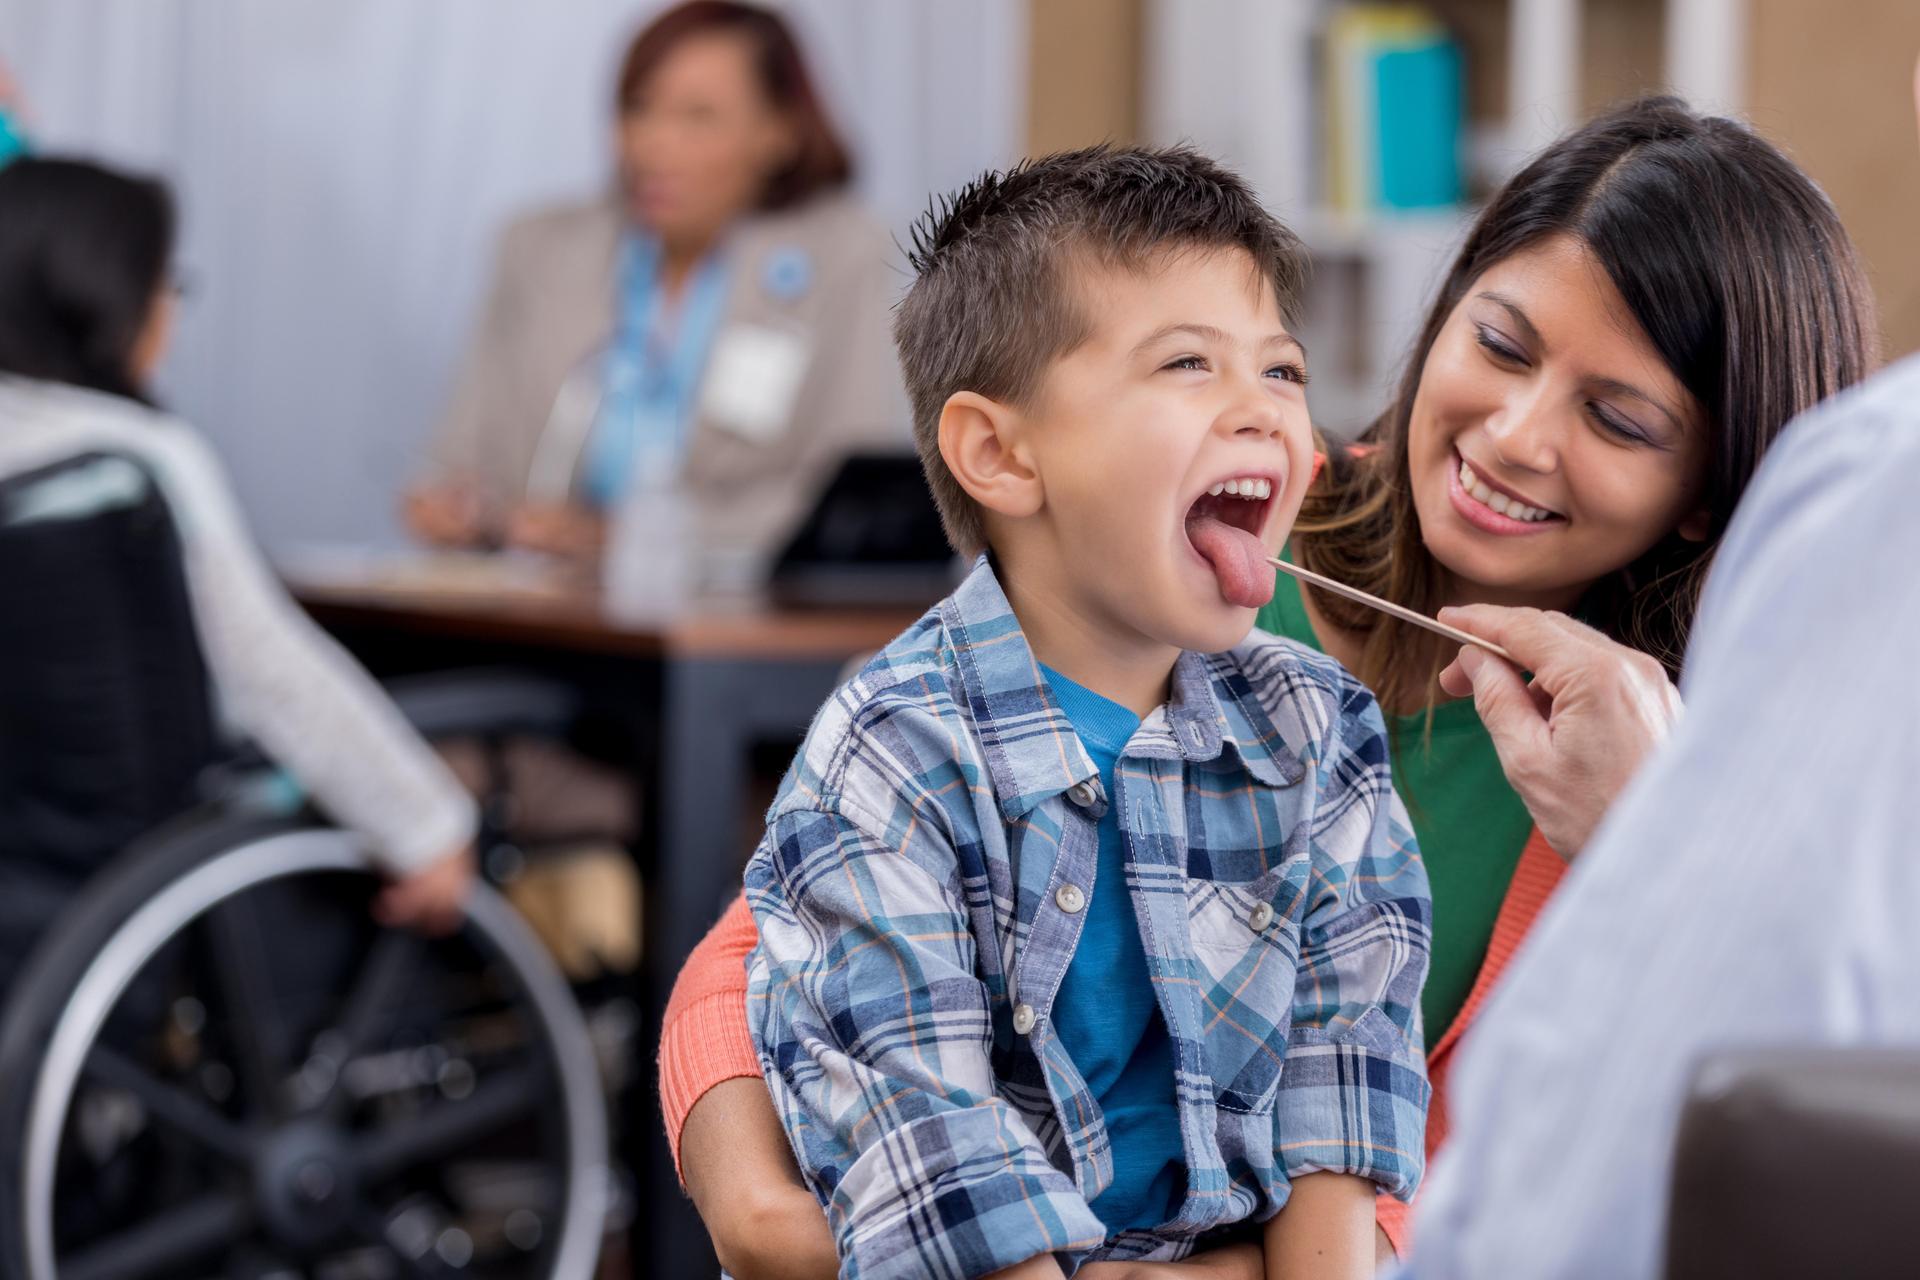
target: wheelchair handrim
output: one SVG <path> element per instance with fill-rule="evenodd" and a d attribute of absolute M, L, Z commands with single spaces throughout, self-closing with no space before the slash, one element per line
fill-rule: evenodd
<path fill-rule="evenodd" d="M 58 1280 L 53 1240 L 54 1174 L 63 1128 L 90 1046 L 128 986 L 165 943 L 222 900 L 273 880 L 315 872 L 367 870 L 367 862 L 359 842 L 347 832 L 315 829 L 278 834 L 217 854 L 158 893 L 118 927 L 86 970 L 56 1022 L 34 1086 L 24 1149 L 23 1233 L 29 1280 Z M 567 988 L 548 957 L 510 905 L 485 885 L 475 885 L 467 905 L 468 920 L 516 971 L 552 1051 L 561 1085 L 568 1133 L 567 1208 L 551 1274 L 559 1280 L 582 1280 L 592 1274 L 603 1226 L 607 1170 L 604 1111 L 588 1033 Z"/>

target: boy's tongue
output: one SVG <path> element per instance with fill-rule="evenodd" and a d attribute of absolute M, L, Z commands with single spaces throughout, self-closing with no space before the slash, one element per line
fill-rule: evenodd
<path fill-rule="evenodd" d="M 1267 549 L 1256 535 L 1209 514 L 1194 513 L 1186 522 L 1187 536 L 1194 547 L 1212 566 L 1218 579 L 1222 596 L 1229 604 L 1257 609 L 1270 601 L 1275 589 L 1276 571 L 1267 561 Z"/>

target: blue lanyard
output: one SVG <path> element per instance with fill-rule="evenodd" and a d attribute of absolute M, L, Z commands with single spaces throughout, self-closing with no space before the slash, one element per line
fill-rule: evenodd
<path fill-rule="evenodd" d="M 588 446 L 584 478 L 587 499 L 604 508 L 616 504 L 636 480 L 649 485 L 668 483 L 678 470 L 692 425 L 702 375 L 727 302 L 729 266 L 722 252 L 711 253 L 697 265 L 686 283 L 676 314 L 670 311 L 658 278 L 661 248 L 654 238 L 631 232 L 621 244 L 619 268 L 619 310 L 614 335 L 603 361 L 601 405 Z"/>

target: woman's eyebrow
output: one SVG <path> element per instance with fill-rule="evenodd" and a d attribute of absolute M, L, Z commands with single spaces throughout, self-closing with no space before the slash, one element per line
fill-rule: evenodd
<path fill-rule="evenodd" d="M 1675 431 L 1683 432 L 1685 428 L 1679 416 L 1657 397 L 1631 384 L 1616 379 L 1602 378 L 1591 383 L 1596 392 L 1635 399 L 1648 405 L 1666 418 Z M 1537 346 L 1544 346 L 1544 342 L 1537 328 L 1515 300 L 1493 291 L 1482 291 L 1477 297 L 1491 302 L 1505 310 L 1529 342 Z"/>
<path fill-rule="evenodd" d="M 1544 346 L 1544 342 L 1537 328 L 1517 302 L 1507 296 L 1491 291 L 1483 291 L 1476 296 L 1491 302 L 1505 310 L 1530 344 L 1537 346 Z"/>
<path fill-rule="evenodd" d="M 1684 425 L 1680 418 L 1658 398 L 1631 384 L 1609 378 L 1603 378 L 1593 381 L 1593 389 L 1598 393 L 1631 398 L 1646 404 L 1666 418 L 1676 432 L 1684 432 Z"/>

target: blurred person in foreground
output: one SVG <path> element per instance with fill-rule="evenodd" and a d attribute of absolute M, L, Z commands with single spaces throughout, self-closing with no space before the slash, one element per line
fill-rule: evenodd
<path fill-rule="evenodd" d="M 406 521 L 421 540 L 448 547 L 518 546 L 592 563 L 616 509 L 669 491 L 687 503 L 689 542 L 726 581 L 750 580 L 794 525 L 841 455 L 879 442 L 906 448 L 906 410 L 888 337 L 889 305 L 899 283 L 888 238 L 845 193 L 853 168 L 787 23 L 773 12 L 731 0 L 694 0 L 667 11 L 634 39 L 618 77 L 614 139 L 618 181 L 605 198 L 530 215 L 509 227 L 464 371 L 432 449 L 431 473 L 406 496 Z"/>
<path fill-rule="evenodd" d="M 457 923 L 474 874 L 475 805 L 371 679 L 307 619 L 287 595 L 257 551 L 214 454 L 191 426 L 157 408 L 149 387 L 172 333 L 176 290 L 169 275 L 176 218 L 164 186 L 79 161 L 27 157 L 0 168 L 0 480 L 94 453 L 123 455 L 141 464 L 158 484 L 177 530 L 195 634 L 222 720 L 286 769 L 338 822 L 362 834 L 393 883 L 375 902 L 382 922 L 446 931 Z M 0 711 L 0 967 L 19 959 L 88 863 L 115 851 L 79 847 L 117 818 L 102 797 L 125 780 L 86 776 L 115 755 L 91 742 L 58 759 L 65 744 L 7 742 Z M 60 673 L 22 670 L 0 651 L 5 704 L 24 714 L 23 699 L 93 707 Z M 35 602 L 14 600 L 11 632 L 32 627 Z M 76 635 L 76 650 L 107 641 Z"/>

